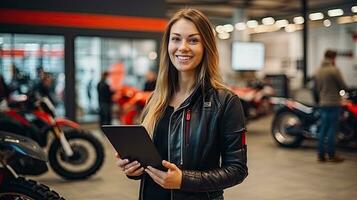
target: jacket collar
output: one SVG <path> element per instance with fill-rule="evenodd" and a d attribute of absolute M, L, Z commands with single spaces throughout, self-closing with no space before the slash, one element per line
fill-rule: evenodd
<path fill-rule="evenodd" d="M 202 83 L 197 85 L 194 89 L 191 95 L 180 105 L 179 109 L 185 107 L 189 106 L 192 102 L 196 102 L 194 101 L 201 96 L 206 96 L 203 94 L 206 94 L 212 87 L 207 81 L 204 86 Z"/>

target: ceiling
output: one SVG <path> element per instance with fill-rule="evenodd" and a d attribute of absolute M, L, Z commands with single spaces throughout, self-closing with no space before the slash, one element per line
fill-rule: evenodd
<path fill-rule="evenodd" d="M 243 9 L 248 19 L 260 19 L 269 16 L 277 18 L 290 17 L 301 15 L 302 11 L 302 0 L 166 0 L 167 12 L 167 16 L 171 17 L 176 10 L 185 7 L 197 8 L 207 15 L 214 24 L 237 23 L 232 20 L 233 16 L 237 9 Z M 307 0 L 308 12 L 327 11 L 327 9 L 340 8 L 344 8 L 345 12 L 351 12 L 351 5 L 357 5 L 356 0 Z"/>

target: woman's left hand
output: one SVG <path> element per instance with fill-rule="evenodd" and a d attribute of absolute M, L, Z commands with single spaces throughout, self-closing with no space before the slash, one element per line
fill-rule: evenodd
<path fill-rule="evenodd" d="M 164 167 L 168 168 L 168 171 L 166 172 L 159 170 L 150 166 L 148 166 L 145 170 L 155 182 L 165 189 L 179 189 L 181 188 L 182 176 L 182 171 L 174 164 L 164 160 L 163 159 L 162 164 Z"/>

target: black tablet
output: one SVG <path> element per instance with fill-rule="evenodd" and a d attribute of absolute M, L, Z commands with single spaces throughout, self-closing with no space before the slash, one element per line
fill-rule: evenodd
<path fill-rule="evenodd" d="M 136 160 L 142 164 L 140 165 L 146 168 L 149 165 L 154 167 L 161 168 L 162 164 L 161 165 L 162 160 L 156 148 L 148 134 L 145 128 L 141 125 L 103 125 L 102 129 L 104 133 L 112 145 L 119 154 L 122 159 L 129 159 L 129 161 L 134 161 Z"/>

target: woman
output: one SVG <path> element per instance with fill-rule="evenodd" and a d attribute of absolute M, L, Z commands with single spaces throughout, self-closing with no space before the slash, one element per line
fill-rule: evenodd
<path fill-rule="evenodd" d="M 169 23 L 163 37 L 161 51 L 161 59 L 156 88 L 143 113 L 143 124 L 152 137 L 155 144 L 164 161 L 162 161 L 163 169 L 156 169 L 150 166 L 145 169 L 136 161 L 131 161 L 118 157 L 118 165 L 129 178 L 141 179 L 140 199 L 219 199 L 223 199 L 223 189 L 241 183 L 247 175 L 244 116 L 239 98 L 224 86 L 218 73 L 218 53 L 212 26 L 206 17 L 196 9 L 184 9 L 177 12 Z"/>

